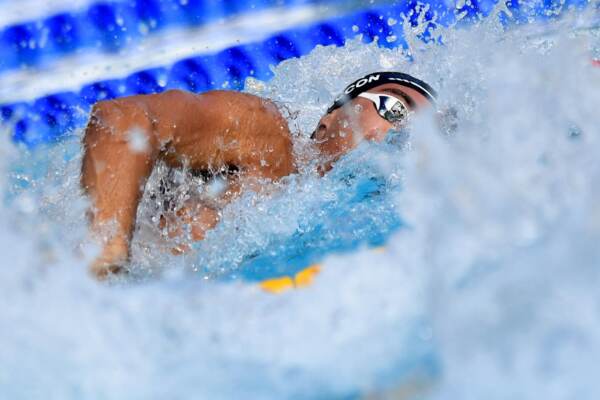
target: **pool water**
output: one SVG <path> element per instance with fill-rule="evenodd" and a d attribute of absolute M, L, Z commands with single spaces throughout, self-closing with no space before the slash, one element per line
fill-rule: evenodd
<path fill-rule="evenodd" d="M 174 257 L 155 231 L 147 198 L 139 209 L 131 279 L 102 285 L 90 279 L 85 269 L 98 250 L 89 240 L 84 214 L 88 203 L 79 190 L 80 130 L 56 144 L 29 150 L 6 142 L 1 147 L 3 202 L 0 211 L 0 247 L 4 255 L 0 285 L 5 301 L 0 303 L 0 391 L 7 399 L 93 399 L 360 398 L 374 393 L 433 399 L 596 398 L 599 389 L 594 368 L 600 352 L 600 299 L 597 294 L 600 227 L 600 164 L 597 158 L 600 147 L 600 70 L 590 63 L 598 39 L 594 12 L 572 15 L 543 26 L 527 26 L 506 32 L 489 20 L 468 28 L 443 30 L 444 46 L 420 42 L 413 31 L 406 31 L 410 52 L 350 41 L 343 47 L 318 47 L 305 57 L 285 61 L 274 68 L 271 81 L 247 80 L 246 91 L 271 98 L 288 111 L 298 155 L 311 155 L 306 139 L 333 97 L 354 77 L 375 70 L 403 70 L 429 81 L 440 91 L 440 109 L 453 108 L 459 126 L 451 133 L 440 127 L 435 113 L 420 114 L 407 132 L 396 132 L 383 144 L 365 144 L 342 159 L 324 179 L 314 174 L 310 161 L 269 195 L 246 194 L 226 208 L 221 223 L 188 253 Z M 292 274 L 317 261 L 323 268 L 310 287 L 277 295 L 261 292 L 255 281 L 282 274 Z"/>

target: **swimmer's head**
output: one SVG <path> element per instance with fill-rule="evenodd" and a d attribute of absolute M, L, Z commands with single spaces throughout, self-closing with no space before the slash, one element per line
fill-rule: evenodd
<path fill-rule="evenodd" d="M 363 140 L 383 141 L 391 128 L 399 128 L 406 125 L 412 113 L 435 104 L 436 92 L 426 83 L 407 74 L 396 72 L 378 72 L 367 75 L 347 86 L 343 93 L 337 98 L 319 122 L 317 128 L 312 136 L 321 152 L 326 158 L 328 162 L 324 169 L 330 169 L 331 163 L 355 147 Z"/>

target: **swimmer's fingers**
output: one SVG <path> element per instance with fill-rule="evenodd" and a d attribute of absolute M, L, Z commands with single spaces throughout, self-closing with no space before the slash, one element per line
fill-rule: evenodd
<path fill-rule="evenodd" d="M 178 210 L 175 215 L 169 218 L 162 216 L 159 226 L 167 237 L 171 239 L 180 238 L 189 235 L 189 239 L 193 241 L 200 241 L 204 239 L 207 231 L 215 227 L 219 220 L 219 212 L 213 208 L 205 205 L 201 202 L 188 202 L 186 205 Z M 186 251 L 187 247 L 181 248 L 178 245 L 178 253 Z"/>

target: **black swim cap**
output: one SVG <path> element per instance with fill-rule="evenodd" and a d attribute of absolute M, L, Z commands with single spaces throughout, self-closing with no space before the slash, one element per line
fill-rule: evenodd
<path fill-rule="evenodd" d="M 435 99 L 437 95 L 436 91 L 426 83 L 408 74 L 397 72 L 376 72 L 367 75 L 359 79 L 347 86 L 341 95 L 337 97 L 333 104 L 326 112 L 329 113 L 342 106 L 359 95 L 375 87 L 389 83 L 396 83 L 414 89 L 428 99 L 430 102 L 435 103 Z"/>

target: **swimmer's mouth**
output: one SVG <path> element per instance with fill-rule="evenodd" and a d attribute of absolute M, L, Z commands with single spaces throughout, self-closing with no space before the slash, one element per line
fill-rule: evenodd
<path fill-rule="evenodd" d="M 316 131 L 311 134 L 310 139 L 317 145 L 322 144 L 327 142 L 327 138 L 319 140 L 316 138 Z"/>
<path fill-rule="evenodd" d="M 310 139 L 314 141 L 316 144 L 320 144 L 325 142 L 328 140 L 325 138 L 318 139 L 317 134 L 320 130 L 322 130 L 326 129 L 325 125 L 321 124 L 312 132 L 311 136 L 310 134 Z M 320 135 L 323 136 L 325 135 Z"/>

